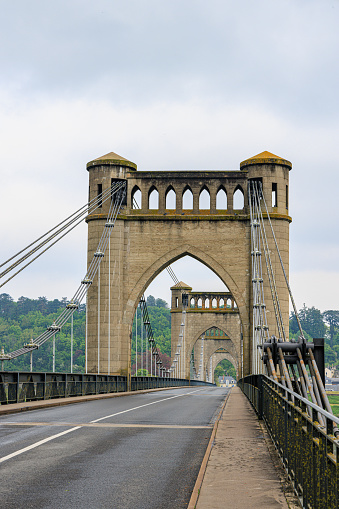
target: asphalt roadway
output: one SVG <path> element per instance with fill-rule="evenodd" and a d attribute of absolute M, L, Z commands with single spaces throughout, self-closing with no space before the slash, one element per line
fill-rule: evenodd
<path fill-rule="evenodd" d="M 0 509 L 60 509 L 65 508 L 86 509 L 183 509 L 187 507 L 212 430 L 213 424 L 229 389 L 207 387 L 189 387 L 94 401 L 7 415 L 0 417 Z"/>

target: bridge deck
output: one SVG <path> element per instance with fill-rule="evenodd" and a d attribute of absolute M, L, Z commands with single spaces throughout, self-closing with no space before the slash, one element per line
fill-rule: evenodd
<path fill-rule="evenodd" d="M 268 448 L 263 431 L 255 414 L 248 400 L 238 387 L 234 387 L 231 392 L 218 427 L 214 445 L 208 462 L 197 505 L 197 509 L 219 509 L 229 507 L 233 509 L 268 509 L 296 507 L 294 495 L 285 492 L 279 472 L 275 466 Z M 288 506 L 286 499 L 286 495 L 290 501 Z"/>

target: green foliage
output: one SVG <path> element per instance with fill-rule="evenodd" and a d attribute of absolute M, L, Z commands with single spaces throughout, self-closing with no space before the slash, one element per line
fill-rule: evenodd
<path fill-rule="evenodd" d="M 218 365 L 216 367 L 214 375 L 214 380 L 217 384 L 218 386 L 218 380 L 219 376 L 232 376 L 236 381 L 236 370 L 232 363 L 229 360 L 225 359 L 221 361 L 220 361 Z"/>
<path fill-rule="evenodd" d="M 64 308 L 68 299 L 48 301 L 44 296 L 37 299 L 29 299 L 21 296 L 16 303 L 8 294 L 1 294 L 0 299 L 0 347 L 4 347 L 5 353 L 19 349 L 26 343 L 43 333 L 53 322 Z M 81 306 L 73 315 L 73 372 L 83 372 L 85 365 L 85 323 L 86 319 L 85 306 Z M 61 331 L 56 334 L 56 371 L 69 372 L 71 363 L 70 353 L 71 349 L 71 325 L 70 321 L 63 326 Z M 33 351 L 33 371 L 52 371 L 52 353 L 53 343 L 52 339 L 45 343 L 37 350 Z M 30 355 L 26 354 L 11 361 L 6 361 L 4 369 L 12 371 L 28 371 L 30 367 Z"/>
<path fill-rule="evenodd" d="M 152 296 L 147 297 L 147 308 L 155 342 L 161 354 L 161 360 L 166 368 L 170 368 L 171 346 L 171 314 L 166 302 L 161 299 L 156 299 Z M 138 367 L 138 369 L 141 365 L 141 322 L 141 311 L 139 308 L 137 312 L 138 319 L 134 319 L 132 330 L 131 362 L 133 375 L 135 371 L 136 349 L 136 328 L 137 330 Z M 145 352 L 147 345 L 144 330 L 143 335 L 143 350 L 144 354 L 143 359 L 143 365 L 146 366 L 146 356 Z M 164 302 L 164 306 L 160 307 L 160 302 Z M 154 305 L 148 304 L 152 301 Z M 150 353 L 149 355 L 149 363 L 150 361 Z"/>
<path fill-rule="evenodd" d="M 26 343 L 40 335 L 50 326 L 67 304 L 67 299 L 48 301 L 44 296 L 37 299 L 29 299 L 21 296 L 16 303 L 9 294 L 0 294 L 0 348 L 3 347 L 6 353 L 19 349 Z M 155 340 L 165 367 L 170 368 L 171 342 L 171 315 L 166 302 L 161 299 L 156 299 L 150 295 L 153 305 L 148 305 L 148 311 Z M 85 307 L 83 304 L 73 315 L 73 372 L 85 372 L 85 336 L 86 316 Z M 69 321 L 63 327 L 61 331 L 56 334 L 56 371 L 63 372 L 70 372 L 71 361 L 70 357 L 71 347 L 71 322 Z M 52 354 L 53 342 L 51 338 L 37 350 L 33 351 L 33 371 L 52 371 Z M 6 361 L 4 369 L 12 371 L 28 371 L 30 367 L 30 355 L 26 354 L 11 361 Z M 136 320 L 134 320 L 132 334 L 132 374 L 135 370 L 135 342 Z M 141 313 L 138 309 L 138 350 L 139 354 L 138 367 L 140 367 Z M 144 334 L 144 352 L 147 346 Z M 144 353 L 144 367 L 146 366 L 146 354 Z M 150 353 L 148 362 L 150 366 Z"/>
<path fill-rule="evenodd" d="M 322 313 L 317 309 L 313 307 L 312 308 L 308 308 L 304 305 L 302 309 L 298 313 L 302 329 L 308 333 L 312 338 L 320 338 L 324 337 L 326 328 L 323 318 Z M 290 322 L 290 332 L 293 334 L 299 333 L 299 329 L 296 317 L 295 317 L 294 313 L 291 313 Z"/>
<path fill-rule="evenodd" d="M 302 309 L 298 313 L 304 335 L 307 340 L 311 341 L 315 338 L 325 338 L 325 366 L 333 366 L 337 369 L 339 369 L 339 311 L 335 310 L 328 310 L 322 313 L 314 307 L 308 308 L 304 305 Z M 294 339 L 298 340 L 300 333 L 296 317 L 293 312 L 291 313 L 289 325 L 290 339 Z"/>
<path fill-rule="evenodd" d="M 137 376 L 150 376 L 150 373 L 145 369 L 138 369 L 137 372 Z"/>

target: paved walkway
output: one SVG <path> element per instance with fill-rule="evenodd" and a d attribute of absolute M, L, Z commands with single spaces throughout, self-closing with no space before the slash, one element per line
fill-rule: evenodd
<path fill-rule="evenodd" d="M 270 453 L 257 417 L 246 397 L 239 388 L 235 386 L 232 390 L 218 426 L 214 445 L 208 462 L 197 505 L 197 509 L 288 509 L 288 505 L 282 488 L 282 484 L 272 460 Z"/>

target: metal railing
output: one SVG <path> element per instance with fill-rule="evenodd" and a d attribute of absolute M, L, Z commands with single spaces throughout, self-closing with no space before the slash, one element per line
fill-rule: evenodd
<path fill-rule="evenodd" d="M 140 390 L 180 386 L 215 385 L 210 383 L 194 380 L 140 376 L 131 378 L 129 384 L 126 376 L 90 374 L 46 373 L 18 372 L 0 372 L 0 405 L 24 402 L 79 396 Z"/>
<path fill-rule="evenodd" d="M 339 505 L 339 441 L 334 435 L 334 428 L 339 425 L 339 419 L 325 410 L 264 375 L 251 375 L 240 380 L 238 384 L 248 398 L 257 413 L 259 418 L 264 420 L 271 437 L 303 508 L 308 509 L 337 509 Z M 321 413 L 325 425 L 321 426 L 318 420 Z"/>

